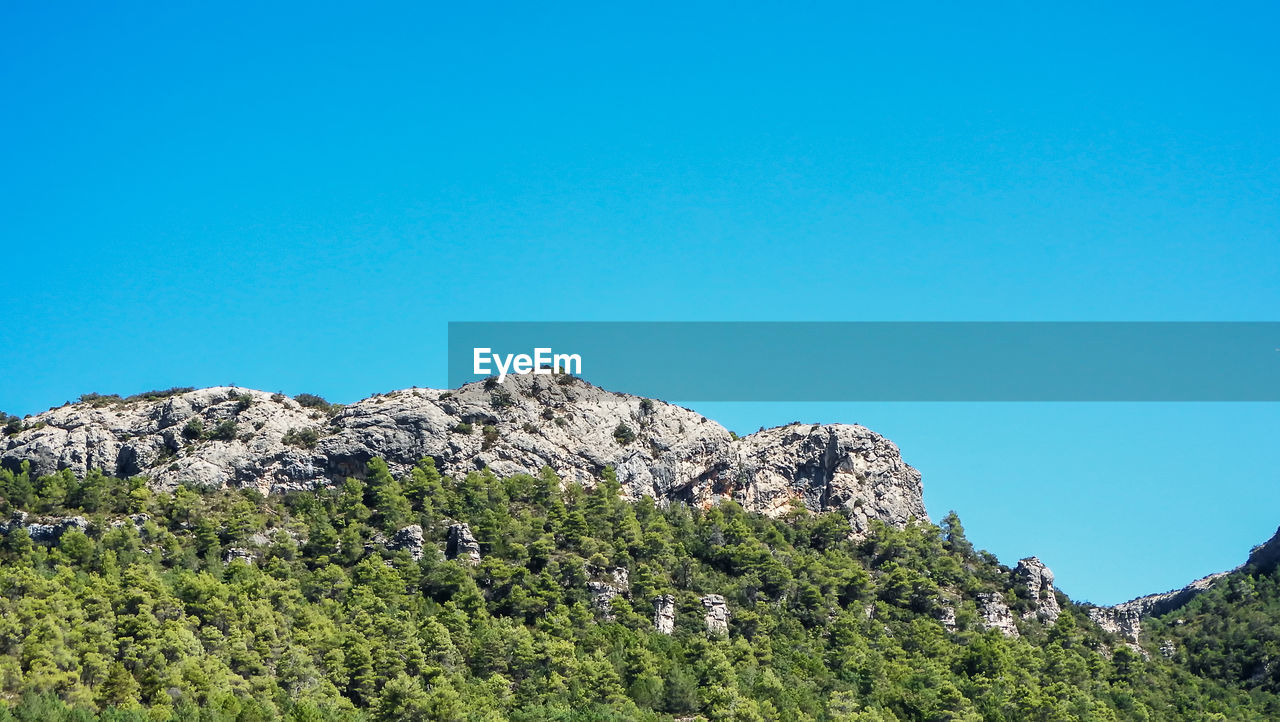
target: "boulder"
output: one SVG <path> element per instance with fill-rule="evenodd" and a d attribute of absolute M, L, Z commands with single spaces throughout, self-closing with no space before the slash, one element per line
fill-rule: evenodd
<path fill-rule="evenodd" d="M 731 615 L 724 597 L 716 594 L 710 594 L 702 597 L 701 601 L 705 611 L 705 620 L 707 631 L 714 635 L 726 635 L 728 631 L 728 620 Z"/>
<path fill-rule="evenodd" d="M 976 600 L 981 623 L 985 629 L 996 629 L 1006 636 L 1015 638 L 1020 636 L 1012 613 L 1000 594 L 992 593 L 982 593 L 977 595 Z"/>
<path fill-rule="evenodd" d="M 674 632 L 675 620 L 675 597 L 671 595 L 661 595 L 655 599 L 654 624 L 655 631 L 661 634 L 670 635 Z"/>
<path fill-rule="evenodd" d="M 476 566 L 481 563 L 481 553 L 479 544 L 472 534 L 468 524 L 462 523 L 454 523 L 449 527 L 446 540 L 446 550 L 445 554 L 447 559 L 456 559 L 465 564 Z"/>
<path fill-rule="evenodd" d="M 1053 584 L 1054 578 L 1052 571 L 1034 556 L 1020 560 L 1014 571 L 1015 579 L 1021 583 L 1034 605 L 1033 609 L 1024 614 L 1024 618 L 1038 618 L 1051 625 L 1060 617 L 1061 610 Z"/>
<path fill-rule="evenodd" d="M 409 552 L 412 558 L 417 562 L 424 557 L 425 540 L 422 528 L 417 523 L 398 529 L 386 544 L 387 549 L 394 551 L 404 550 Z M 475 550 L 478 556 L 478 544 Z"/>

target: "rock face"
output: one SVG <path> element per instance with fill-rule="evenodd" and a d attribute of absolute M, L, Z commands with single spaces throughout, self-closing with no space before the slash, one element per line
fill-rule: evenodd
<path fill-rule="evenodd" d="M 468 524 L 462 523 L 455 523 L 449 527 L 446 540 L 446 559 L 458 559 L 464 563 L 473 566 L 479 565 L 481 561 L 480 546 L 472 534 Z"/>
<path fill-rule="evenodd" d="M 710 594 L 702 597 L 701 601 L 706 612 L 705 619 L 707 631 L 714 635 L 728 635 L 728 622 L 730 614 L 726 601 L 722 595 Z"/>
<path fill-rule="evenodd" d="M 957 620 L 955 606 L 955 601 L 943 598 L 940 602 L 936 617 L 943 627 L 949 631 L 955 631 L 957 627 Z"/>
<path fill-rule="evenodd" d="M 1143 596 L 1111 607 L 1089 607 L 1088 615 L 1105 630 L 1123 637 L 1131 643 L 1138 643 L 1141 632 L 1141 620 L 1148 617 L 1163 615 L 1185 605 L 1201 593 L 1213 587 L 1219 581 L 1231 572 L 1222 572 L 1203 577 L 1178 590 Z"/>
<path fill-rule="evenodd" d="M 1268 572 L 1280 562 L 1280 529 L 1274 536 L 1263 544 L 1253 548 L 1246 563 L 1230 571 L 1212 574 L 1194 581 L 1180 589 L 1143 596 L 1111 607 L 1091 607 L 1088 611 L 1089 616 L 1105 630 L 1123 637 L 1130 643 L 1137 644 L 1141 633 L 1141 621 L 1145 618 L 1163 615 L 1180 608 L 1236 571 L 1249 570 L 1256 572 Z"/>
<path fill-rule="evenodd" d="M 236 547 L 225 549 L 223 556 L 223 562 L 229 564 L 236 560 L 241 560 L 249 564 L 253 564 L 256 556 L 252 550 L 246 548 Z"/>
<path fill-rule="evenodd" d="M 675 597 L 672 595 L 662 595 L 655 599 L 654 628 L 659 634 L 669 635 L 673 634 L 675 623 Z"/>
<path fill-rule="evenodd" d="M 417 523 L 398 529 L 386 545 L 389 550 L 396 551 L 407 550 L 415 561 L 421 560 L 424 556 L 425 540 L 422 528 Z M 478 561 L 479 548 L 477 544 L 476 551 Z"/>
<path fill-rule="evenodd" d="M 977 595 L 976 600 L 981 623 L 985 629 L 996 629 L 1006 636 L 1011 637 L 1016 637 L 1020 636 L 1011 611 L 1000 595 L 993 593 L 983 593 Z"/>
<path fill-rule="evenodd" d="M 629 593 L 629 574 L 625 568 L 617 567 L 610 572 L 607 579 L 597 580 L 591 580 L 586 583 L 587 590 L 592 599 L 592 605 L 607 619 L 612 621 L 615 617 L 612 608 L 612 602 L 614 598 L 625 595 Z"/>
<path fill-rule="evenodd" d="M 1030 598 L 1035 604 L 1035 608 L 1024 614 L 1024 618 L 1039 618 L 1047 624 L 1054 624 L 1062 612 L 1053 586 L 1054 576 L 1051 570 L 1035 557 L 1021 559 L 1014 571 L 1014 576 L 1023 585 Z"/>
<path fill-rule="evenodd" d="M 1089 617 L 1105 631 L 1122 637 L 1133 644 L 1138 642 L 1141 630 L 1141 614 L 1137 608 L 1126 608 L 1123 604 L 1115 607 L 1094 607 L 1087 610 Z"/>
<path fill-rule="evenodd" d="M 24 528 L 32 541 L 39 543 L 53 543 L 60 539 L 64 533 L 73 529 L 84 533 L 90 527 L 88 522 L 83 516 L 59 517 L 31 520 L 26 512 L 16 510 L 8 521 L 0 522 L 0 533 L 6 534 L 19 527 Z"/>
<path fill-rule="evenodd" d="M 707 506 L 722 498 L 734 499 L 750 510 L 777 516 L 801 505 L 813 510 L 844 509 L 852 516 L 854 531 L 865 532 L 873 519 L 901 527 L 913 518 L 927 521 L 919 472 L 903 462 L 895 444 L 861 426 L 792 424 L 735 439 L 726 429 L 691 410 L 657 401 L 606 391 L 574 377 L 510 376 L 501 385 L 480 381 L 452 391 L 413 389 L 378 395 L 336 410 L 304 407 L 291 398 L 235 387 L 206 388 L 155 400 L 110 400 L 66 405 L 27 419 L 28 430 L 0 440 L 0 463 L 15 469 L 26 460 L 35 476 L 70 468 L 78 477 L 95 468 L 119 477 L 144 474 L 161 490 L 185 483 L 214 487 L 252 487 L 264 493 L 311 489 L 363 474 L 368 460 L 381 456 L 398 476 L 426 456 L 434 458 L 441 473 L 457 476 L 488 467 L 498 474 L 535 473 L 547 465 L 565 480 L 592 485 L 606 466 L 613 466 L 628 498 L 650 495 L 661 502 L 680 501 Z"/>

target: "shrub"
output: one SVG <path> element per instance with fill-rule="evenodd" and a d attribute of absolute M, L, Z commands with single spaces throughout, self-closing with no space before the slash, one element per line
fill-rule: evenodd
<path fill-rule="evenodd" d="M 242 394 L 235 397 L 236 402 L 235 409 L 238 414 L 250 408 L 253 402 L 253 395 L 247 394 Z"/>
<path fill-rule="evenodd" d="M 237 424 L 233 421 L 228 419 L 221 422 L 208 435 L 209 439 L 224 441 L 230 441 L 235 439 L 237 434 Z"/>
<path fill-rule="evenodd" d="M 489 449 L 499 438 L 499 433 L 496 427 L 492 425 L 485 425 L 482 429 L 482 449 Z"/>
<path fill-rule="evenodd" d="M 194 440 L 204 438 L 205 432 L 203 421 L 198 417 L 193 417 L 185 425 L 182 432 L 182 436 L 190 440 Z"/>
<path fill-rule="evenodd" d="M 472 433 L 473 429 L 472 424 L 465 422 L 460 422 L 453 427 L 452 431 L 459 434 L 468 435 Z"/>
<path fill-rule="evenodd" d="M 126 402 L 143 401 L 153 401 L 178 395 L 194 391 L 194 387 L 170 387 L 172 388 L 161 390 L 152 390 L 129 396 L 124 399 Z"/>
<path fill-rule="evenodd" d="M 490 394 L 490 399 L 492 407 L 496 409 L 502 409 L 512 406 L 514 403 L 510 394 L 503 389 L 499 389 Z"/>
<path fill-rule="evenodd" d="M 313 448 L 320 438 L 319 432 L 315 429 L 311 427 L 304 427 L 300 429 L 290 429 L 282 438 L 283 443 L 290 445 L 308 449 Z"/>
<path fill-rule="evenodd" d="M 620 422 L 613 432 L 613 436 L 618 443 L 622 445 L 628 445 L 636 439 L 636 434 L 627 424 Z"/>
<path fill-rule="evenodd" d="M 294 398 L 301 406 L 309 408 L 316 408 L 325 409 L 331 405 L 322 397 L 314 394 L 303 393 L 295 396 Z"/>
<path fill-rule="evenodd" d="M 555 415 L 554 411 L 549 407 L 543 409 L 541 413 L 542 418 L 546 420 L 552 420 Z"/>
<path fill-rule="evenodd" d="M 3 434 L 8 435 L 14 435 L 21 432 L 24 426 L 21 418 L 11 415 L 7 415 L 0 413 L 0 419 L 4 420 Z"/>
<path fill-rule="evenodd" d="M 522 426 L 522 430 L 527 433 L 532 434 L 537 433 L 537 427 L 533 424 L 529 422 L 525 422 Z"/>
<path fill-rule="evenodd" d="M 101 394 L 91 393 L 82 394 L 78 399 L 80 403 L 87 403 L 95 407 L 99 407 L 109 405 L 118 402 L 122 400 L 120 396 L 115 394 Z"/>
<path fill-rule="evenodd" d="M 642 412 L 647 414 L 653 412 L 654 408 L 654 404 L 652 400 L 647 398 L 641 399 L 639 406 Z"/>

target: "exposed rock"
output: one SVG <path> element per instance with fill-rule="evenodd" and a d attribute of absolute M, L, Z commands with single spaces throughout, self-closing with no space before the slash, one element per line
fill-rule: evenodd
<path fill-rule="evenodd" d="M 625 595 L 629 593 L 629 575 L 625 568 L 619 567 L 611 570 L 609 580 L 591 580 L 586 583 L 587 591 L 591 595 L 592 605 L 607 619 L 612 621 L 615 617 L 612 610 L 612 602 L 614 598 Z"/>
<path fill-rule="evenodd" d="M 468 524 L 462 523 L 456 523 L 449 526 L 446 542 L 446 559 L 457 559 L 472 566 L 480 565 L 481 559 L 480 546 L 472 534 Z"/>
<path fill-rule="evenodd" d="M 977 594 L 976 600 L 981 623 L 985 629 L 995 629 L 1008 637 L 1016 637 L 1020 636 L 1011 611 L 1000 594 L 992 593 Z"/>
<path fill-rule="evenodd" d="M 417 523 L 398 529 L 385 546 L 390 550 L 394 551 L 407 550 L 415 561 L 421 560 L 424 556 L 425 540 L 422 528 Z M 478 560 L 478 544 L 476 550 Z"/>
<path fill-rule="evenodd" d="M 137 532 L 141 533 L 145 525 L 150 519 L 150 515 L 143 513 L 129 515 L 129 518 L 113 520 L 109 525 L 112 529 L 123 527 L 127 525 L 132 525 Z"/>
<path fill-rule="evenodd" d="M 1221 579 L 1231 572 L 1222 572 L 1213 574 L 1194 581 L 1181 589 L 1162 593 L 1143 596 L 1118 605 L 1114 608 L 1135 612 L 1140 617 L 1158 616 L 1174 610 L 1183 606 L 1201 593 L 1211 588 Z"/>
<path fill-rule="evenodd" d="M 675 597 L 671 595 L 661 595 L 655 599 L 654 625 L 655 631 L 661 634 L 670 635 L 674 633 L 675 619 Z"/>
<path fill-rule="evenodd" d="M 14 511 L 8 521 L 0 522 L 0 531 L 6 534 L 19 527 L 24 528 L 31 540 L 40 543 L 52 543 L 58 541 L 65 532 L 73 529 L 84 532 L 89 528 L 89 523 L 83 516 L 63 517 L 51 517 L 32 521 L 25 511 Z"/>
<path fill-rule="evenodd" d="M 728 633 L 728 622 L 730 615 L 726 600 L 722 595 L 710 594 L 702 597 L 701 601 L 706 611 L 705 620 L 707 631 L 714 635 L 723 635 Z"/>
<path fill-rule="evenodd" d="M 1252 549 L 1246 565 L 1253 568 L 1259 573 L 1266 573 L 1275 568 L 1280 561 L 1280 530 L 1277 530 L 1276 534 L 1266 542 Z"/>
<path fill-rule="evenodd" d="M 375 396 L 347 406 L 332 416 L 278 395 L 232 387 L 204 388 L 163 399 L 71 404 L 34 416 L 31 429 L 0 441 L 0 463 L 13 468 L 28 460 L 36 476 L 66 468 L 81 476 L 93 467 L 118 476 L 146 474 L 157 488 L 168 489 L 185 482 L 211 487 L 252 487 L 264 493 L 311 489 L 362 474 L 369 459 L 381 456 L 398 476 L 425 457 L 434 458 L 441 473 L 458 476 L 487 466 L 500 476 L 550 467 L 566 481 L 593 484 L 604 467 L 613 466 L 628 498 L 650 495 L 661 502 L 680 501 L 707 506 L 722 498 L 732 498 L 750 510 L 778 516 L 799 505 L 813 510 L 844 509 L 852 515 L 854 532 L 864 533 L 873 519 L 900 527 L 913 518 L 927 521 L 919 472 L 903 462 L 895 444 L 861 426 L 792 424 L 736 439 L 720 425 L 682 407 L 606 391 L 582 381 L 530 375 L 510 377 L 499 386 L 478 382 L 450 391 L 411 389 Z M 232 421 L 237 432 L 219 440 L 183 432 L 196 419 L 207 432 Z M 461 422 L 495 427 L 497 439 L 455 431 Z M 612 436 L 619 423 L 634 429 L 636 438 L 625 445 Z"/>
<path fill-rule="evenodd" d="M 253 550 L 240 547 L 232 547 L 225 549 L 223 557 L 223 562 L 229 564 L 236 560 L 241 560 L 247 563 L 252 564 L 256 556 Z"/>
<path fill-rule="evenodd" d="M 1105 631 L 1120 636 L 1129 642 L 1137 644 L 1140 636 L 1142 616 L 1138 608 L 1119 605 L 1115 607 L 1092 607 L 1087 610 L 1089 617 Z"/>
<path fill-rule="evenodd" d="M 939 601 L 939 608 L 937 614 L 937 618 L 944 628 L 950 631 L 955 631 L 957 627 L 956 612 L 953 599 L 944 598 Z"/>
<path fill-rule="evenodd" d="M 1163 615 L 1182 607 L 1203 592 L 1211 588 L 1231 572 L 1222 572 L 1209 575 L 1197 580 L 1178 590 L 1143 596 L 1111 607 L 1089 607 L 1088 615 L 1105 630 L 1121 636 L 1131 643 L 1137 644 L 1141 633 L 1141 620 L 1148 617 Z M 1254 549 L 1255 554 L 1267 544 Z M 1250 564 L 1254 561 L 1251 555 Z"/>
<path fill-rule="evenodd" d="M 1051 570 L 1035 557 L 1021 559 L 1014 571 L 1014 575 L 1022 584 L 1036 607 L 1024 614 L 1024 618 L 1039 618 L 1046 623 L 1051 625 L 1055 623 L 1061 612 L 1053 584 L 1054 576 Z"/>
<path fill-rule="evenodd" d="M 1173 639 L 1165 639 L 1160 645 L 1159 650 L 1162 656 L 1168 659 L 1170 659 L 1176 656 L 1177 649 Z"/>

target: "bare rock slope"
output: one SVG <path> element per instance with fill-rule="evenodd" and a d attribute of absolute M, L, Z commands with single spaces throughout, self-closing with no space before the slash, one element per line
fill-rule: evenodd
<path fill-rule="evenodd" d="M 252 487 L 264 492 L 317 488 L 349 475 L 361 475 L 368 460 L 381 456 L 397 474 L 424 457 L 432 456 L 443 473 L 456 475 L 488 467 L 498 474 L 537 473 L 545 464 L 567 480 L 592 484 L 606 466 L 613 466 L 626 494 L 707 505 L 720 498 L 732 498 L 751 510 L 777 515 L 796 507 L 849 510 L 856 531 L 865 531 L 872 519 L 903 527 L 911 518 L 927 520 L 919 472 L 903 462 L 895 444 L 861 426 L 794 424 L 736 438 L 720 425 L 686 408 L 605 390 L 570 376 L 515 376 L 501 383 L 479 382 L 454 390 L 408 389 L 377 395 L 339 409 L 305 406 L 286 396 L 233 387 L 207 388 L 155 399 L 122 400 L 111 397 L 63 406 L 27 419 L 27 429 L 0 441 L 0 463 L 14 468 L 26 460 L 36 475 L 67 469 L 80 476 L 95 468 L 114 475 L 147 475 L 158 489 L 189 482 L 206 486 Z"/>

